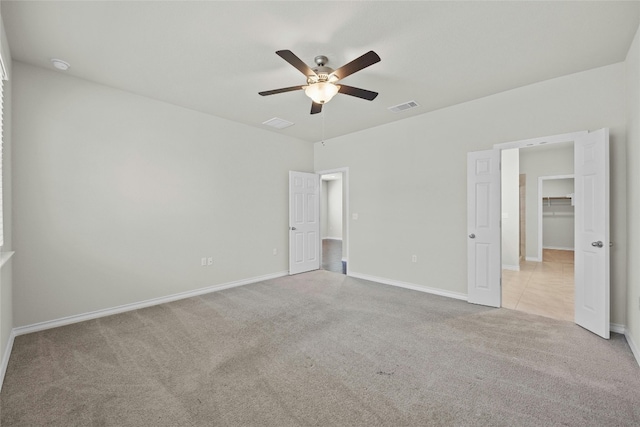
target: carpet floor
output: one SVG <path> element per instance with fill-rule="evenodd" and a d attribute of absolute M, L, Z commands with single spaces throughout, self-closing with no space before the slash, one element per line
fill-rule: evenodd
<path fill-rule="evenodd" d="M 555 320 L 506 309 L 492 309 L 442 297 L 379 284 L 321 270 L 309 273 L 270 280 L 152 307 L 17 337 L 0 397 L 1 426 L 467 426 L 640 426 L 640 370 L 623 336 L 616 334 L 606 341 L 569 322 Z"/>

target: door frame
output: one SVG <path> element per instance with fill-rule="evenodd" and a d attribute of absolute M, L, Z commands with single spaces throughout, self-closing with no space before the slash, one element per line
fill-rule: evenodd
<path fill-rule="evenodd" d="M 338 168 L 316 171 L 315 173 L 320 176 L 327 174 L 342 173 L 343 187 L 343 228 L 343 249 L 342 260 L 346 262 L 346 269 L 345 274 L 349 276 L 349 258 L 350 236 L 350 206 L 349 167 Z M 322 238 L 320 238 L 320 246 L 319 250 L 320 256 L 320 265 L 322 268 Z M 319 212 L 318 215 L 319 220 L 322 221 L 320 204 L 319 202 L 318 207 Z M 322 197 L 322 185 L 320 185 L 320 200 Z M 346 243 L 344 238 L 344 237 L 346 237 Z"/>
<path fill-rule="evenodd" d="M 537 239 L 538 245 L 537 258 L 537 262 L 543 262 L 543 205 L 542 198 L 544 181 L 552 180 L 565 179 L 575 179 L 575 174 L 568 174 L 566 175 L 544 176 L 538 177 L 538 198 L 537 202 L 538 216 L 538 228 Z M 574 249 L 575 247 L 575 235 L 574 237 Z"/>
<path fill-rule="evenodd" d="M 534 138 L 503 143 L 498 143 L 493 145 L 493 149 L 497 149 L 501 151 L 505 149 L 511 149 L 515 148 L 519 149 L 558 143 L 574 142 L 579 137 L 587 135 L 590 131 L 580 131 L 543 137 L 538 137 Z M 542 206 L 540 201 L 540 197 L 538 197 L 538 259 L 534 261 L 542 262 Z M 541 184 L 539 179 L 538 186 L 538 196 L 541 196 Z M 524 257 L 526 260 L 526 247 Z M 574 154 L 575 152 L 575 142 L 574 144 Z M 565 177 L 575 177 L 573 175 Z"/>

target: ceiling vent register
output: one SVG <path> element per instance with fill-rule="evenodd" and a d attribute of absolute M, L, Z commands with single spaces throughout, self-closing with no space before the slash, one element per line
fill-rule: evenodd
<path fill-rule="evenodd" d="M 279 129 L 283 129 L 293 125 L 295 123 L 279 118 L 275 117 L 273 118 L 268 120 L 262 123 L 265 125 L 273 127 Z"/>
<path fill-rule="evenodd" d="M 400 104 L 390 107 L 388 107 L 389 110 L 395 113 L 401 112 L 410 109 L 418 107 L 419 105 L 417 102 L 413 101 L 408 101 L 408 102 Z"/>

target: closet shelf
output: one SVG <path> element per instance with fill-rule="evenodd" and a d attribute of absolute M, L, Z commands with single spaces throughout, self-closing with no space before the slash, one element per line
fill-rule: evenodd
<path fill-rule="evenodd" d="M 542 198 L 543 202 L 543 206 L 573 206 L 574 204 L 572 194 L 567 196 L 562 196 L 544 197 Z"/>

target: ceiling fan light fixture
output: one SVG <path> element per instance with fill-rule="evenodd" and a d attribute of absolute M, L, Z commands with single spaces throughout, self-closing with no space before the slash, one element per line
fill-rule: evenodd
<path fill-rule="evenodd" d="M 320 104 L 324 104 L 330 101 L 338 92 L 340 88 L 339 86 L 334 84 L 331 82 L 318 82 L 313 84 L 309 84 L 305 89 L 305 94 L 310 98 L 316 103 Z"/>

